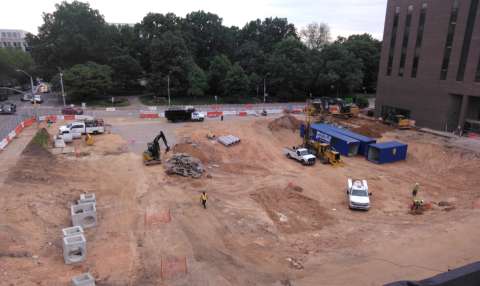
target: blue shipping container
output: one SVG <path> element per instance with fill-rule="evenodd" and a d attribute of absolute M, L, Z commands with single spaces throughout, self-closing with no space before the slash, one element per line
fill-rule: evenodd
<path fill-rule="evenodd" d="M 313 124 L 311 127 L 312 130 L 311 139 L 328 143 L 337 151 L 344 156 L 353 156 L 357 155 L 360 143 L 358 140 L 349 137 L 335 131 L 320 124 Z"/>
<path fill-rule="evenodd" d="M 389 141 L 391 142 L 386 142 L 373 144 L 369 145 L 368 151 L 366 156 L 369 161 L 379 164 L 390 163 L 398 161 L 405 160 L 407 155 L 408 144 L 406 144 L 395 141 Z"/>
<path fill-rule="evenodd" d="M 326 124 L 318 124 L 327 127 L 328 128 L 332 129 L 332 130 L 352 138 L 358 140 L 360 143 L 359 147 L 358 154 L 365 156 L 367 153 L 368 147 L 371 143 L 372 144 L 376 143 L 376 139 L 371 138 L 351 131 L 346 129 L 340 128 L 337 127 L 332 125 Z"/>

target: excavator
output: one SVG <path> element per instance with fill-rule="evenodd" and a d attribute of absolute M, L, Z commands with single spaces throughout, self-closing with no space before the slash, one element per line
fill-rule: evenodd
<path fill-rule="evenodd" d="M 160 147 L 159 140 L 162 139 L 166 148 L 165 153 L 169 152 L 170 148 L 168 144 L 165 136 L 162 130 L 154 139 L 153 142 L 149 142 L 147 145 L 147 150 L 144 151 L 143 156 L 143 160 L 144 164 L 148 166 L 152 165 L 161 164 L 160 151 L 161 151 Z"/>

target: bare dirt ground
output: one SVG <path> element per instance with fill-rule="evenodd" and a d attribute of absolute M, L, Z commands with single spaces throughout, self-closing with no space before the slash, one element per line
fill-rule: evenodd
<path fill-rule="evenodd" d="M 382 128 L 360 120 L 348 123 L 383 134 L 382 140 L 393 139 L 409 143 L 408 161 L 385 165 L 375 165 L 360 157 L 344 159 L 346 166 L 339 168 L 318 164 L 312 167 L 305 167 L 284 157 L 281 148 L 301 143 L 297 132 L 284 128 L 269 128 L 272 119 L 259 118 L 179 124 L 118 118 L 108 120 L 114 126 L 112 134 L 95 136 L 95 146 L 88 146 L 82 141 L 75 141 L 76 155 L 53 155 L 26 144 L 35 133 L 35 127 L 29 128 L 0 155 L 0 285 L 69 285 L 72 276 L 88 271 L 96 277 L 98 285 L 199 285 L 203 286 L 254 285 L 379 285 L 396 280 L 424 278 L 480 259 L 478 240 L 480 236 L 480 155 L 451 145 L 447 140 L 414 131 L 397 131 Z M 88 259 L 79 265 L 65 265 L 62 256 L 61 229 L 70 226 L 69 207 L 83 192 L 95 192 L 97 199 L 98 227 L 86 230 Z M 167 176 L 162 165 L 144 167 L 141 160 L 141 144 L 151 141 L 159 130 L 165 130 L 169 141 L 178 143 L 172 151 L 190 153 L 205 163 L 206 173 L 201 179 Z M 368 179 L 374 207 L 368 212 L 348 211 L 345 193 L 346 181 L 348 177 Z M 408 213 L 411 189 L 415 182 L 422 184 L 420 194 L 433 208 L 422 215 L 413 216 Z M 241 138 L 241 143 L 229 148 L 205 138 L 208 131 L 218 135 L 232 134 Z M 200 191 L 207 191 L 209 198 L 207 210 L 201 207 L 199 197 Z M 448 202 L 448 207 L 439 207 L 438 202 Z M 47 130 L 52 134 L 57 130 L 55 125 Z"/>

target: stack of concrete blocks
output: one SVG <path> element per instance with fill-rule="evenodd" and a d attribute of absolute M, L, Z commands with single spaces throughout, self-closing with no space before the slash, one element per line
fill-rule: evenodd
<path fill-rule="evenodd" d="M 83 274 L 76 276 L 72 278 L 72 286 L 95 286 L 95 280 L 93 276 L 89 273 L 83 273 Z"/>
<path fill-rule="evenodd" d="M 66 264 L 72 264 L 81 262 L 85 260 L 87 255 L 86 246 L 86 240 L 83 234 L 83 228 L 80 226 L 71 227 L 62 229 L 63 237 L 63 250 L 64 260 Z"/>
<path fill-rule="evenodd" d="M 85 229 L 86 228 L 94 227 L 97 225 L 96 202 L 95 194 L 81 194 L 80 199 L 78 200 L 76 205 L 71 205 L 71 217 L 73 226 L 80 226 Z"/>

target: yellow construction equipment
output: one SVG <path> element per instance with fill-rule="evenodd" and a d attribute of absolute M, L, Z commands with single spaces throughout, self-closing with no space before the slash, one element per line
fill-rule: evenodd
<path fill-rule="evenodd" d="M 87 133 L 85 139 L 86 144 L 89 146 L 93 146 L 94 144 L 94 137 L 90 134 Z"/>
<path fill-rule="evenodd" d="M 330 144 L 313 141 L 309 141 L 307 145 L 307 147 L 322 163 L 326 164 L 330 164 L 335 167 L 338 166 L 343 166 L 344 164 L 342 160 L 341 162 L 341 158 L 340 153 L 332 149 L 333 148 L 329 145 Z"/>
<path fill-rule="evenodd" d="M 340 153 L 336 151 L 328 144 L 315 141 L 310 139 L 312 117 L 318 112 L 318 108 L 316 107 L 314 102 L 308 101 L 305 109 L 306 113 L 306 124 L 304 132 L 303 143 L 303 147 L 306 148 L 314 155 L 324 164 L 330 164 L 335 167 L 336 166 L 343 166 L 341 159 Z"/>

